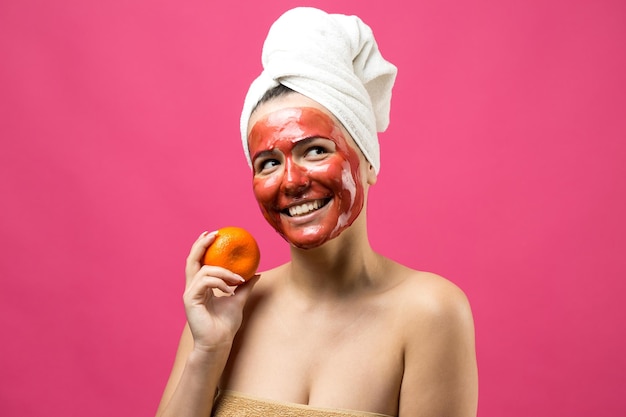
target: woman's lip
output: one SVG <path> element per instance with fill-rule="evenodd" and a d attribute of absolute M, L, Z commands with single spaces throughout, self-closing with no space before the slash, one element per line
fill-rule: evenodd
<path fill-rule="evenodd" d="M 324 211 L 326 211 L 333 202 L 331 198 L 329 201 L 321 207 L 308 213 L 302 215 L 294 216 L 287 215 L 284 211 L 280 211 L 280 216 L 283 220 L 293 224 L 303 224 L 308 223 Z M 298 203 L 294 205 L 304 204 L 303 202 Z"/>
<path fill-rule="evenodd" d="M 307 214 L 311 212 L 316 211 L 320 209 L 326 205 L 330 200 L 328 199 L 316 199 L 303 202 L 299 204 L 293 205 L 282 211 L 284 212 L 288 212 L 288 215 L 292 217 L 296 217 Z"/>
<path fill-rule="evenodd" d="M 286 204 L 282 204 L 282 208 L 276 210 L 280 212 L 289 215 L 294 213 L 294 211 L 316 211 L 322 208 L 329 203 L 332 197 L 328 196 L 322 196 L 324 197 L 300 199 L 296 201 L 290 202 Z M 300 210 L 296 209 L 300 206 Z M 295 213 L 292 217 L 296 217 Z"/>

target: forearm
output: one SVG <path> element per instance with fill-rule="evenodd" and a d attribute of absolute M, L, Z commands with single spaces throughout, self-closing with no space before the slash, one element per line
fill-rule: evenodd
<path fill-rule="evenodd" d="M 166 417 L 170 416 L 181 417 L 206 417 L 210 416 L 218 384 L 229 355 L 229 349 L 212 352 L 202 352 L 192 351 L 187 358 L 183 371 L 168 403 L 157 413 L 157 417 Z"/>

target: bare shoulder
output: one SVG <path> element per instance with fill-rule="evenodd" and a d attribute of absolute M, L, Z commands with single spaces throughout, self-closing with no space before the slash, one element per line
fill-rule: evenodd
<path fill-rule="evenodd" d="M 268 270 L 258 273 L 260 274 L 260 278 L 255 287 L 253 292 L 258 296 L 269 291 L 273 290 L 276 286 L 280 278 L 285 276 L 289 263 L 285 263 Z"/>
<path fill-rule="evenodd" d="M 397 286 L 394 290 L 394 295 L 406 313 L 409 323 L 415 320 L 434 322 L 446 321 L 461 322 L 471 321 L 471 310 L 469 301 L 465 293 L 453 282 L 435 273 L 415 270 L 391 261 L 395 265 L 390 269 L 399 277 Z"/>
<path fill-rule="evenodd" d="M 275 299 L 278 291 L 288 268 L 288 263 L 260 272 L 260 278 L 254 286 L 247 303 L 247 308 L 248 312 L 255 308 L 261 304 L 271 304 Z"/>
<path fill-rule="evenodd" d="M 396 299 L 401 310 L 405 367 L 400 398 L 400 415 L 427 415 L 476 416 L 478 382 L 473 319 L 469 301 L 464 292 L 451 281 L 434 273 L 417 271 L 397 265 L 393 269 L 404 277 L 394 290 Z"/>

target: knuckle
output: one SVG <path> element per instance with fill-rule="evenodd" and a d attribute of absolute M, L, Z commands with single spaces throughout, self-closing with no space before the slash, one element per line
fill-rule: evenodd
<path fill-rule="evenodd" d="M 215 276 L 219 275 L 219 268 L 211 265 L 204 265 L 200 268 L 200 272 L 202 272 L 202 274 L 207 275 Z"/>

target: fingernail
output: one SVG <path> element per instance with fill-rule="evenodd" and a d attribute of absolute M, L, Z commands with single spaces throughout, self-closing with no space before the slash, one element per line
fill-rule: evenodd
<path fill-rule="evenodd" d="M 243 283 L 243 282 L 247 282 L 246 281 L 244 278 L 237 274 L 234 274 L 237 278 L 238 279 Z"/>
<path fill-rule="evenodd" d="M 213 231 L 211 232 L 204 232 L 202 237 L 207 239 L 215 237 L 217 235 L 217 231 Z"/>
<path fill-rule="evenodd" d="M 205 232 L 202 232 L 200 236 L 199 237 L 199 238 L 203 238 L 204 237 L 210 232 L 207 231 L 203 231 Z"/>

